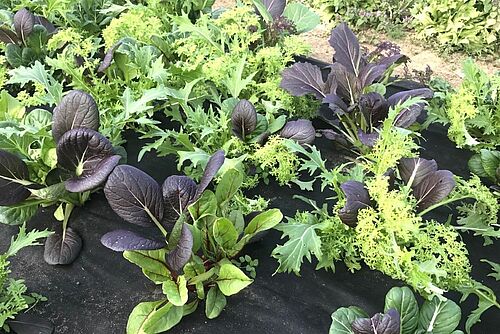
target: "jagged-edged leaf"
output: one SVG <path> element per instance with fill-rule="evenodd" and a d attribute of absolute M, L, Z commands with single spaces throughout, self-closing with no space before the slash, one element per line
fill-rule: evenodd
<path fill-rule="evenodd" d="M 35 17 L 30 11 L 25 8 L 22 8 L 16 12 L 13 19 L 14 25 L 15 30 L 17 35 L 22 41 L 26 41 L 27 37 L 32 33 L 35 22 Z"/>
<path fill-rule="evenodd" d="M 53 324 L 47 319 L 39 315 L 24 313 L 20 313 L 15 316 L 15 319 L 11 319 L 7 320 L 7 324 L 14 333 L 21 334 L 52 334 L 55 328 Z"/>
<path fill-rule="evenodd" d="M 414 334 L 418 325 L 419 309 L 417 301 L 411 289 L 407 287 L 393 287 L 387 294 L 385 300 L 385 305 L 384 309 L 386 313 L 391 309 L 395 309 L 399 312 L 401 327 L 401 334 Z"/>
<path fill-rule="evenodd" d="M 183 223 L 180 237 L 178 242 L 176 246 L 167 256 L 166 260 L 168 265 L 170 269 L 176 271 L 180 271 L 189 260 L 191 256 L 192 252 L 193 244 L 193 235 L 192 233 L 185 223 Z"/>
<path fill-rule="evenodd" d="M 317 66 L 307 63 L 299 62 L 282 71 L 282 79 L 279 87 L 284 89 L 294 96 L 301 96 L 309 94 L 313 94 L 318 99 L 322 100 L 325 96 L 324 89 L 325 91 L 325 84 L 322 78 L 321 69 Z"/>
<path fill-rule="evenodd" d="M 179 217 L 186 209 L 188 205 L 192 203 L 195 197 L 197 186 L 195 182 L 189 177 L 181 175 L 172 175 L 165 180 L 162 186 L 162 190 L 165 207 L 165 219 L 171 223 L 175 223 Z"/>
<path fill-rule="evenodd" d="M 157 223 L 161 222 L 164 214 L 164 208 L 162 195 L 160 187 L 156 181 L 150 176 L 137 168 L 127 165 L 120 165 L 115 168 L 108 178 L 104 190 L 105 195 L 112 209 L 121 217 L 128 222 L 142 226 L 150 226 L 154 225 L 154 219 Z"/>
<path fill-rule="evenodd" d="M 104 183 L 109 175 L 117 165 L 121 157 L 115 154 L 112 146 L 109 140 L 94 130 L 83 128 L 76 128 L 67 132 L 60 138 L 56 149 L 59 166 L 69 171 L 73 172 L 75 176 L 65 181 L 65 186 L 68 191 L 73 192 L 82 192 L 91 190 Z"/>
<path fill-rule="evenodd" d="M 262 2 L 266 9 L 272 17 L 274 19 L 275 19 L 282 15 L 285 9 L 286 4 L 286 0 L 262 0 Z"/>
<path fill-rule="evenodd" d="M 232 130 L 233 134 L 243 140 L 256 129 L 257 123 L 257 113 L 255 108 L 253 104 L 247 100 L 243 99 L 238 102 L 234 108 L 231 116 Z"/>
<path fill-rule="evenodd" d="M 343 307 L 338 309 L 331 315 L 332 321 L 331 328 L 330 326 L 329 334 L 353 334 L 351 327 L 351 325 L 356 319 L 368 317 L 368 314 L 360 308 L 353 306 L 347 307 L 349 308 Z"/>
<path fill-rule="evenodd" d="M 320 19 L 319 15 L 303 4 L 296 2 L 287 5 L 283 13 L 283 16 L 289 19 L 294 25 L 296 29 L 297 33 L 301 34 L 312 30 L 318 25 L 320 24 Z"/>
<path fill-rule="evenodd" d="M 204 173 L 198 185 L 194 200 L 196 201 L 202 194 L 208 186 L 219 170 L 222 166 L 225 160 L 225 155 L 223 150 L 218 150 L 211 156 L 207 163 L 205 167 Z"/>
<path fill-rule="evenodd" d="M 116 43 L 111 47 L 110 47 L 106 53 L 104 58 L 99 67 L 97 71 L 100 72 L 104 72 L 111 64 L 113 60 L 114 53 L 118 47 L 122 44 L 122 41 L 120 41 Z"/>
<path fill-rule="evenodd" d="M 315 138 L 316 134 L 315 128 L 313 126 L 311 120 L 300 119 L 295 121 L 288 121 L 283 128 L 280 133 L 281 137 L 294 140 L 300 144 L 312 144 Z"/>
<path fill-rule="evenodd" d="M 44 260 L 51 265 L 64 265 L 72 263 L 76 259 L 80 252 L 82 247 L 82 240 L 75 230 L 67 227 L 64 239 L 62 234 L 58 233 L 55 233 L 46 238 L 44 252 Z"/>
<path fill-rule="evenodd" d="M 54 108 L 52 130 L 52 134 L 56 142 L 68 131 L 75 128 L 86 128 L 98 131 L 99 125 L 99 112 L 95 100 L 88 94 L 79 90 L 72 90 L 62 98 L 61 102 Z"/>
<path fill-rule="evenodd" d="M 0 27 L 0 41 L 5 43 L 8 44 L 17 44 L 19 40 L 16 34 L 12 31 L 4 27 Z"/>
<path fill-rule="evenodd" d="M 408 184 L 412 178 L 411 186 L 413 187 L 417 185 L 423 181 L 427 177 L 437 170 L 437 164 L 434 159 L 430 160 L 425 159 L 421 158 L 404 158 L 400 160 L 398 167 L 401 179 L 407 184 Z"/>
<path fill-rule="evenodd" d="M 430 301 L 426 300 L 420 310 L 419 323 L 419 327 L 427 333 L 440 334 L 448 334 L 453 332 L 458 327 L 461 317 L 461 309 L 456 303 L 450 300 L 442 301 L 437 297 L 435 297 Z"/>
<path fill-rule="evenodd" d="M 9 206 L 21 202 L 30 196 L 30 192 L 26 187 L 26 183 L 29 176 L 29 172 L 25 163 L 19 158 L 13 154 L 3 150 L 0 150 L 0 206 Z"/>
<path fill-rule="evenodd" d="M 355 226 L 358 220 L 357 219 L 358 211 L 364 208 L 369 207 L 371 202 L 370 197 L 368 192 L 364 186 L 364 184 L 358 181 L 347 181 L 340 186 L 346 197 L 346 202 L 343 208 L 339 212 L 339 217 L 341 218 L 342 222 L 350 226 Z"/>
<path fill-rule="evenodd" d="M 422 180 L 418 185 L 413 188 L 414 195 L 418 201 L 418 207 L 422 210 L 427 208 L 432 205 L 437 203 L 448 196 L 455 186 L 455 182 L 453 173 L 447 170 L 438 170 Z"/>
<path fill-rule="evenodd" d="M 332 30 L 329 42 L 335 51 L 334 60 L 346 68 L 348 72 L 358 76 L 362 68 L 366 65 L 366 61 L 363 59 L 358 40 L 354 33 L 349 28 L 346 23 L 342 23 Z"/>
<path fill-rule="evenodd" d="M 395 309 L 389 309 L 386 314 L 376 314 L 371 318 L 361 318 L 355 319 L 351 325 L 354 334 L 400 334 L 400 317 L 398 311 Z"/>
<path fill-rule="evenodd" d="M 160 249 L 166 246 L 166 244 L 158 241 L 145 238 L 131 231 L 125 230 L 115 230 L 107 233 L 101 237 L 101 243 L 106 247 L 112 250 L 120 252 L 122 251 L 139 250 L 153 250 Z"/>

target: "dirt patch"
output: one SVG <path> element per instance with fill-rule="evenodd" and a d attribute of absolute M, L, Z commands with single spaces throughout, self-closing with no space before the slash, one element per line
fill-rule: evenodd
<path fill-rule="evenodd" d="M 450 82 L 453 86 L 457 86 L 461 83 L 462 75 L 461 69 L 463 62 L 470 56 L 460 53 L 446 54 L 437 50 L 431 49 L 423 42 L 415 38 L 411 33 L 407 33 L 403 38 L 396 40 L 390 38 L 383 33 L 368 30 L 358 34 L 362 45 L 371 51 L 379 42 L 388 41 L 394 42 L 401 47 L 401 52 L 410 58 L 410 62 L 408 66 L 409 71 L 415 70 L 420 71 L 425 71 L 428 64 L 436 77 L 441 77 Z M 333 27 L 333 23 L 325 21 L 314 30 L 308 33 L 304 34 L 304 40 L 312 46 L 312 52 L 311 57 L 328 62 L 332 61 L 333 51 L 328 42 L 330 32 Z M 491 75 L 500 70 L 500 57 L 495 57 L 492 56 L 484 58 L 476 58 L 474 59 L 484 71 Z M 216 0 L 213 8 L 218 8 L 222 7 L 229 8 L 235 5 L 236 1 L 232 0 Z"/>

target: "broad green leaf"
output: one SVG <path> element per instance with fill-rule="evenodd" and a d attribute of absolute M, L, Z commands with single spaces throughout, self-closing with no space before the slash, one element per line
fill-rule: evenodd
<path fill-rule="evenodd" d="M 5 90 L 0 92 L 0 121 L 13 120 L 19 120 L 24 116 L 25 112 L 25 108 L 18 100 L 13 97 Z"/>
<path fill-rule="evenodd" d="M 31 190 L 31 193 L 37 197 L 48 201 L 54 201 L 58 200 L 62 198 L 66 195 L 68 195 L 68 193 L 65 188 L 65 186 L 63 182 L 62 182 L 44 188 Z"/>
<path fill-rule="evenodd" d="M 281 115 L 271 122 L 270 122 L 267 130 L 272 134 L 282 129 L 285 124 L 287 120 L 287 118 L 285 115 Z"/>
<path fill-rule="evenodd" d="M 481 154 L 475 154 L 469 159 L 468 164 L 469 170 L 473 173 L 481 177 L 487 178 L 490 176 L 489 175 L 485 170 L 482 163 Z"/>
<path fill-rule="evenodd" d="M 242 232 L 243 233 L 245 225 L 244 217 L 241 211 L 239 210 L 234 210 L 230 212 L 228 217 L 231 222 L 233 222 L 234 226 L 236 229 L 239 236 Z"/>
<path fill-rule="evenodd" d="M 153 302 L 143 302 L 139 304 L 134 308 L 129 316 L 126 329 L 126 334 L 145 334 L 144 329 L 144 325 L 147 321 L 154 313 L 157 307 L 165 301 L 155 301 Z"/>
<path fill-rule="evenodd" d="M 230 263 L 223 263 L 219 270 L 218 277 L 216 281 L 219 288 L 224 295 L 229 296 L 237 293 L 249 285 L 254 281 L 247 277 L 243 271 L 234 265 Z"/>
<path fill-rule="evenodd" d="M 215 194 L 217 199 L 218 205 L 221 206 L 232 198 L 241 186 L 243 182 L 243 174 L 236 169 L 230 169 L 223 174 L 222 178 L 217 186 Z"/>
<path fill-rule="evenodd" d="M 413 293 L 410 288 L 406 287 L 393 287 L 387 294 L 385 298 L 385 304 L 384 311 L 386 312 L 390 309 L 395 309 L 399 312 L 401 320 L 401 329 L 400 334 L 413 334 L 418 326 L 418 319 L 419 309 L 417 301 Z"/>
<path fill-rule="evenodd" d="M 437 334 L 450 334 L 456 329 L 459 324 L 461 317 L 461 311 L 459 306 L 454 302 L 450 300 L 442 301 L 438 297 L 434 297 L 431 301 L 425 301 L 420 310 L 419 323 L 420 328 L 430 333 Z"/>
<path fill-rule="evenodd" d="M 284 16 L 293 22 L 297 30 L 297 33 L 302 33 L 307 32 L 314 29 L 316 26 L 320 24 L 320 19 L 319 15 L 314 12 L 306 6 L 300 3 L 296 2 L 297 3 L 291 3 L 286 6 L 283 16 Z"/>
<path fill-rule="evenodd" d="M 163 283 L 162 288 L 163 292 L 167 297 L 170 303 L 171 303 L 175 306 L 182 306 L 186 304 L 188 299 L 188 292 L 186 279 L 183 275 L 179 275 L 176 282 L 170 280 Z"/>
<path fill-rule="evenodd" d="M 482 166 L 488 177 L 494 180 L 496 179 L 496 171 L 497 169 L 500 165 L 500 152 L 498 151 L 492 151 L 483 149 L 480 153 L 481 158 Z"/>
<path fill-rule="evenodd" d="M 238 233 L 232 222 L 226 218 L 219 218 L 214 222 L 213 229 L 213 236 L 217 244 L 224 250 L 229 250 L 236 244 L 238 237 Z"/>
<path fill-rule="evenodd" d="M 331 328 L 330 326 L 329 334 L 354 334 L 351 328 L 351 324 L 358 318 L 365 318 L 369 316 L 360 308 L 353 306 L 347 307 L 349 308 L 343 307 L 338 309 L 331 315 L 332 321 Z"/>
<path fill-rule="evenodd" d="M 198 306 L 199 302 L 200 301 L 196 300 L 192 302 L 183 306 L 183 317 L 184 317 L 195 312 Z"/>
<path fill-rule="evenodd" d="M 272 228 L 279 224 L 283 218 L 282 212 L 278 209 L 271 209 L 259 214 L 253 218 L 247 226 L 244 231 L 246 235 L 253 235 L 259 232 L 261 232 Z"/>
<path fill-rule="evenodd" d="M 190 211 L 191 216 L 195 222 L 200 219 L 209 216 L 215 216 L 217 208 L 217 202 L 215 194 L 211 191 L 207 190 L 203 194 L 197 201 L 188 207 L 189 213 Z"/>
<path fill-rule="evenodd" d="M 166 281 L 170 281 L 172 278 L 169 270 L 167 266 L 165 261 L 165 257 L 166 253 L 164 249 L 148 251 L 127 251 L 123 252 L 124 258 L 142 268 L 144 273 L 148 273 L 147 277 L 151 279 L 157 284 L 161 284 Z"/>
<path fill-rule="evenodd" d="M 184 306 L 175 306 L 170 303 L 169 302 L 152 313 L 145 321 L 143 326 L 143 330 L 145 334 L 154 333 L 159 333 L 170 330 L 172 328 L 180 322 L 183 316 L 184 310 Z"/>
<path fill-rule="evenodd" d="M 226 305 L 227 301 L 225 296 L 217 286 L 212 286 L 207 295 L 205 311 L 207 318 L 212 319 L 218 317 Z"/>
<path fill-rule="evenodd" d="M 200 283 L 204 283 L 204 282 L 209 280 L 215 273 L 215 268 L 211 268 L 211 269 L 205 272 L 201 273 L 194 277 L 189 280 L 189 285 L 197 284 Z"/>
<path fill-rule="evenodd" d="M 254 5 L 257 9 L 260 15 L 261 15 L 265 22 L 269 23 L 273 21 L 273 19 L 271 15 L 264 4 L 263 4 L 262 0 L 252 0 L 252 1 Z"/>
<path fill-rule="evenodd" d="M 0 223 L 10 225 L 20 225 L 26 222 L 30 219 L 35 215 L 39 207 L 45 200 L 26 200 L 22 202 L 15 205 L 9 206 L 0 206 Z"/>

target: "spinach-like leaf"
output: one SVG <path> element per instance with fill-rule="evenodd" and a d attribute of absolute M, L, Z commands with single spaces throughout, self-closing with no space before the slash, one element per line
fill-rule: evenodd
<path fill-rule="evenodd" d="M 209 291 L 207 295 L 205 313 L 208 319 L 213 319 L 218 317 L 226 305 L 227 301 L 224 295 L 217 286 L 212 286 Z"/>
<path fill-rule="evenodd" d="M 394 309 L 389 309 L 386 314 L 376 314 L 371 318 L 358 318 L 351 324 L 354 334 L 400 334 L 400 317 L 398 311 Z"/>
<path fill-rule="evenodd" d="M 25 181 L 29 178 L 29 172 L 25 163 L 19 158 L 13 154 L 3 150 L 0 150 L 0 206 L 9 206 L 21 202 L 30 196 L 30 192 L 22 182 Z"/>
<path fill-rule="evenodd" d="M 325 92 L 325 82 L 323 81 L 321 71 L 319 67 L 308 63 L 299 62 L 294 64 L 290 67 L 282 71 L 282 79 L 279 87 L 284 89 L 294 96 L 302 96 L 308 94 L 314 94 L 315 97 L 321 100 L 326 96 Z"/>
<path fill-rule="evenodd" d="M 350 226 L 355 226 L 358 220 L 357 219 L 358 211 L 364 208 L 368 208 L 371 204 L 369 194 L 364 185 L 364 184 L 358 181 L 347 181 L 340 186 L 346 197 L 346 202 L 343 208 L 339 210 L 339 216 L 343 223 Z"/>
<path fill-rule="evenodd" d="M 14 23 L 14 27 L 17 35 L 24 43 L 28 36 L 32 33 L 35 22 L 35 17 L 30 11 L 25 8 L 22 8 L 16 12 L 13 19 Z"/>
<path fill-rule="evenodd" d="M 406 184 L 410 184 L 411 180 L 411 186 L 416 186 L 420 183 L 427 177 L 437 170 L 437 164 L 434 159 L 430 160 L 425 159 L 421 158 L 404 158 L 400 160 L 398 167 L 401 178 Z"/>
<path fill-rule="evenodd" d="M 411 289 L 407 287 L 394 287 L 386 294 L 385 301 L 385 305 L 384 309 L 386 313 L 391 309 L 396 309 L 399 313 L 401 321 L 401 334 L 414 334 L 418 325 L 419 309 L 417 301 Z"/>
<path fill-rule="evenodd" d="M 287 5 L 283 13 L 283 17 L 285 17 L 292 22 L 295 28 L 297 34 L 301 34 L 313 30 L 316 26 L 320 24 L 321 20 L 319 15 L 303 4 L 298 2 L 294 2 Z"/>
<path fill-rule="evenodd" d="M 162 185 L 162 190 L 165 207 L 165 214 L 164 218 L 171 223 L 175 223 L 181 214 L 186 210 L 187 206 L 193 202 L 195 197 L 197 186 L 195 182 L 189 177 L 181 175 L 174 175 L 167 178 Z"/>
<path fill-rule="evenodd" d="M 428 333 L 439 334 L 448 334 L 453 332 L 459 324 L 461 317 L 461 310 L 459 306 L 451 300 L 441 301 L 438 297 L 434 297 L 431 301 L 425 301 L 420 310 L 419 325 L 421 329 Z"/>
<path fill-rule="evenodd" d="M 145 238 L 131 231 L 125 230 L 114 230 L 116 231 L 109 232 L 102 236 L 100 242 L 106 247 L 112 250 L 120 252 L 122 251 L 141 250 L 153 250 L 160 249 L 166 246 L 166 244 L 161 242 Z"/>
<path fill-rule="evenodd" d="M 79 90 L 73 90 L 64 96 L 59 104 L 54 109 L 53 116 L 52 135 L 57 143 L 62 136 L 62 135 L 68 131 L 75 128 L 86 128 L 98 131 L 99 125 L 99 113 L 96 102 L 94 100 L 89 94 Z"/>
<path fill-rule="evenodd" d="M 331 328 L 330 326 L 329 334 L 353 334 L 353 331 L 351 329 L 351 325 L 356 319 L 368 317 L 364 310 L 354 306 L 347 307 L 349 308 L 343 307 L 338 309 L 331 315 L 332 321 Z"/>
<path fill-rule="evenodd" d="M 51 265 L 64 265 L 72 263 L 76 259 L 80 252 L 82 247 L 82 238 L 72 228 L 68 227 L 65 232 L 64 239 L 62 234 L 55 233 L 47 237 L 44 250 L 44 260 Z"/>
<path fill-rule="evenodd" d="M 315 138 L 316 134 L 315 128 L 313 126 L 311 120 L 300 119 L 299 120 L 287 122 L 281 131 L 280 134 L 281 137 L 294 140 L 300 144 L 312 144 Z"/>
<path fill-rule="evenodd" d="M 83 128 L 76 128 L 65 133 L 58 142 L 56 150 L 58 158 L 58 164 L 63 168 L 74 173 L 75 176 L 65 181 L 65 186 L 68 191 L 73 192 L 82 192 L 91 190 L 105 182 L 108 176 L 117 165 L 121 157 L 114 154 L 113 148 L 109 140 L 94 130 Z"/>
<path fill-rule="evenodd" d="M 168 265 L 170 269 L 177 272 L 177 271 L 181 270 L 191 257 L 193 244 L 193 236 L 191 232 L 185 223 L 183 223 L 181 232 L 180 237 L 176 246 L 167 256 L 166 260 Z"/>
<path fill-rule="evenodd" d="M 161 222 L 164 214 L 164 208 L 162 195 L 160 187 L 156 181 L 147 174 L 137 168 L 127 165 L 121 165 L 116 167 L 110 175 L 106 183 L 104 190 L 105 195 L 112 209 L 121 217 L 128 222 L 134 224 L 146 227 Z"/>
<path fill-rule="evenodd" d="M 413 190 L 414 194 L 418 201 L 418 206 L 420 210 L 426 209 L 430 206 L 439 202 L 449 195 L 450 193 L 456 185 L 453 173 L 447 170 L 439 170 L 434 172 L 417 185 Z"/>
<path fill-rule="evenodd" d="M 209 184 L 222 166 L 225 160 L 224 150 L 218 150 L 211 156 L 207 163 L 205 167 L 204 173 L 197 188 L 195 196 L 194 201 L 198 200 Z"/>
<path fill-rule="evenodd" d="M 239 138 L 245 141 L 246 136 L 252 133 L 256 129 L 257 123 L 257 113 L 255 108 L 253 104 L 247 100 L 243 99 L 238 102 L 234 108 L 231 116 L 232 130 L 233 134 Z"/>

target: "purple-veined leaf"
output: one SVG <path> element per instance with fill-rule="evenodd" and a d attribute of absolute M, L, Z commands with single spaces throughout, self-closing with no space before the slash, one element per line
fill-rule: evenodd
<path fill-rule="evenodd" d="M 322 78 L 321 69 L 317 66 L 307 63 L 299 62 L 282 71 L 282 79 L 280 85 L 280 87 L 284 89 L 294 96 L 302 96 L 308 94 L 313 94 L 318 99 L 322 100 L 325 96 L 324 92 L 325 84 Z"/>
<path fill-rule="evenodd" d="M 203 193 L 224 163 L 225 159 L 224 150 L 218 150 L 211 156 L 205 168 L 204 173 L 197 188 L 195 196 L 193 202 L 197 200 Z"/>
<path fill-rule="evenodd" d="M 171 223 L 175 223 L 181 214 L 186 210 L 187 206 L 193 202 L 196 194 L 197 185 L 192 179 L 186 176 L 172 175 L 165 180 L 162 186 L 162 190 L 165 207 L 165 214 L 164 218 Z"/>
<path fill-rule="evenodd" d="M 383 96 L 376 92 L 371 92 L 366 94 L 361 95 L 359 99 L 359 106 L 360 110 L 369 124 L 374 125 L 381 121 L 387 117 L 389 108 L 386 100 Z"/>
<path fill-rule="evenodd" d="M 358 138 L 361 142 L 364 145 L 368 147 L 373 147 L 378 139 L 379 138 L 379 134 L 378 132 L 366 133 L 364 132 L 360 129 L 358 129 L 357 134 Z"/>
<path fill-rule="evenodd" d="M 119 252 L 123 251 L 140 250 L 153 250 L 160 249 L 166 246 L 165 242 L 161 242 L 145 238 L 131 231 L 125 230 L 115 230 L 107 233 L 101 237 L 101 243 L 106 247 L 114 251 L 118 251 Z"/>
<path fill-rule="evenodd" d="M 361 86 L 364 87 L 368 86 L 382 78 L 382 77 L 387 69 L 387 66 L 378 64 L 370 63 L 365 66 L 361 71 L 358 76 Z"/>
<path fill-rule="evenodd" d="M 400 63 L 406 61 L 407 61 L 408 58 L 404 55 L 397 53 L 399 54 L 394 54 L 390 56 L 384 57 L 377 62 L 376 64 L 379 65 L 384 66 L 386 69 L 396 63 Z"/>
<path fill-rule="evenodd" d="M 366 64 L 366 60 L 362 56 L 358 40 L 354 33 L 349 28 L 346 23 L 342 23 L 332 30 L 329 42 L 335 51 L 334 60 L 345 67 L 347 71 L 357 77 Z"/>
<path fill-rule="evenodd" d="M 399 334 L 401 325 L 399 312 L 395 309 L 389 309 L 386 314 L 377 313 L 371 318 L 361 318 L 355 319 L 351 326 L 354 334 Z"/>
<path fill-rule="evenodd" d="M 35 17 L 30 11 L 25 8 L 22 8 L 15 13 L 13 20 L 14 24 L 14 28 L 18 37 L 23 41 L 26 41 L 27 37 L 32 33 L 35 22 Z"/>
<path fill-rule="evenodd" d="M 343 208 L 339 210 L 339 216 L 344 224 L 351 226 L 355 226 L 358 220 L 357 219 L 358 211 L 364 208 L 369 207 L 371 203 L 368 191 L 365 189 L 364 184 L 358 181 L 347 181 L 340 186 L 346 197 L 346 202 Z"/>
<path fill-rule="evenodd" d="M 393 122 L 394 126 L 401 128 L 407 128 L 409 127 L 416 122 L 422 111 L 424 107 L 424 105 L 420 103 L 411 106 L 402 110 L 396 117 Z"/>
<path fill-rule="evenodd" d="M 286 4 L 286 0 L 262 0 L 262 2 L 265 7 L 274 20 L 275 19 L 279 17 L 283 14 Z"/>
<path fill-rule="evenodd" d="M 280 136 L 284 138 L 291 139 L 295 141 L 300 144 L 312 144 L 315 138 L 316 134 L 315 128 L 313 126 L 311 120 L 300 119 L 295 121 L 288 121 L 280 132 Z"/>
<path fill-rule="evenodd" d="M 438 166 L 435 160 L 429 160 L 421 158 L 402 158 L 399 163 L 398 168 L 401 179 L 408 185 L 413 174 L 413 179 L 410 186 L 415 187 L 420 183 L 427 177 L 428 177 L 437 170 Z"/>
<path fill-rule="evenodd" d="M 20 41 L 19 40 L 16 34 L 12 31 L 4 27 L 0 27 L 0 41 L 5 43 L 8 44 L 16 44 Z"/>
<path fill-rule="evenodd" d="M 323 103 L 327 103 L 329 107 L 333 112 L 333 113 L 341 115 L 347 113 L 348 111 L 348 107 L 346 103 L 338 96 L 335 94 L 329 94 L 325 96 L 325 97 L 322 101 Z"/>
<path fill-rule="evenodd" d="M 134 224 L 142 226 L 154 226 L 154 219 L 158 222 L 161 222 L 164 214 L 164 205 L 161 190 L 159 185 L 152 177 L 140 170 L 132 166 L 126 165 L 119 165 L 113 171 L 108 178 L 104 190 L 105 195 L 112 209 L 121 217 L 128 222 Z"/>
<path fill-rule="evenodd" d="M 177 244 L 173 250 L 168 254 L 166 259 L 168 267 L 172 270 L 177 272 L 181 270 L 191 257 L 193 244 L 193 236 L 191 232 L 185 223 L 183 223 L 181 232 L 180 237 Z"/>
<path fill-rule="evenodd" d="M 411 98 L 418 97 L 425 99 L 429 99 L 433 97 L 433 91 L 427 88 L 420 88 L 396 93 L 387 99 L 388 105 L 392 107 L 398 104 L 402 103 Z M 399 113 L 394 121 L 395 126 L 403 128 L 407 128 L 416 122 L 417 118 L 421 113 L 425 105 L 421 103 L 417 103 L 403 110 Z"/>
<path fill-rule="evenodd" d="M 114 53 L 118 47 L 122 44 L 122 41 L 120 41 L 116 43 L 111 47 L 109 49 L 106 53 L 104 58 L 99 67 L 97 71 L 102 73 L 103 72 L 110 66 L 113 60 L 114 54 Z"/>
<path fill-rule="evenodd" d="M 76 128 L 65 133 L 60 139 L 57 145 L 56 150 L 59 166 L 66 170 L 71 171 L 75 176 L 65 181 L 65 186 L 68 191 L 73 192 L 80 192 L 89 191 L 104 183 L 109 175 L 117 165 L 121 157 L 115 154 L 112 146 L 109 140 L 94 130 L 83 128 Z"/>
<path fill-rule="evenodd" d="M 96 102 L 94 100 L 89 94 L 79 90 L 72 90 L 62 98 L 61 102 L 54 108 L 52 130 L 52 134 L 56 142 L 60 139 L 65 132 L 75 128 L 86 128 L 94 130 L 98 130 L 99 126 L 99 113 Z"/>
<path fill-rule="evenodd" d="M 251 133 L 256 129 L 257 123 L 257 113 L 255 108 L 253 104 L 247 100 L 243 99 L 238 102 L 234 108 L 231 116 L 232 130 L 233 134 L 239 138 L 243 140 Z"/>
<path fill-rule="evenodd" d="M 46 238 L 44 250 L 44 260 L 51 265 L 64 265 L 72 263 L 76 259 L 80 252 L 82 247 L 82 239 L 74 230 L 68 227 L 66 230 L 64 241 L 61 233 L 55 233 Z"/>
<path fill-rule="evenodd" d="M 22 182 L 28 180 L 29 176 L 29 172 L 25 163 L 19 158 L 13 154 L 3 150 L 0 150 L 0 206 L 8 206 L 21 202 L 30 196 L 30 192 Z"/>
<path fill-rule="evenodd" d="M 413 189 L 414 195 L 418 201 L 418 209 L 423 210 L 439 202 L 448 196 L 455 186 L 455 182 L 453 173 L 447 170 L 438 170 L 427 176 L 417 185 Z"/>
<path fill-rule="evenodd" d="M 402 103 L 411 98 L 417 97 L 421 97 L 423 99 L 429 99 L 433 97 L 433 92 L 431 89 L 425 88 L 418 88 L 420 89 L 416 89 L 399 92 L 390 96 L 387 100 L 389 105 L 390 106 L 394 106 L 398 104 L 398 103 Z"/>
<path fill-rule="evenodd" d="M 44 17 L 42 16 L 35 15 L 35 24 L 41 25 L 42 26 L 47 30 L 48 34 L 52 34 L 56 32 L 56 29 L 54 25 Z"/>
<path fill-rule="evenodd" d="M 358 80 L 355 75 L 347 70 L 341 63 L 335 63 L 331 65 L 331 72 L 334 76 L 337 84 L 336 94 L 344 101 L 349 101 L 352 103 L 357 100 L 357 96 L 361 93 L 361 88 Z"/>

